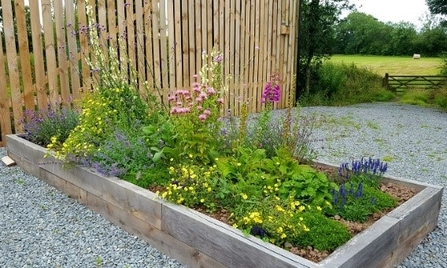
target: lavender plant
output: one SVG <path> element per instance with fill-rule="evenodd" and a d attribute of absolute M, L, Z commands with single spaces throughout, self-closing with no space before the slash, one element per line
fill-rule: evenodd
<path fill-rule="evenodd" d="M 69 134 L 77 125 L 79 121 L 79 113 L 73 109 L 65 107 L 52 107 L 49 103 L 45 110 L 33 111 L 35 110 L 27 110 L 25 116 L 21 121 L 23 125 L 23 130 L 24 132 L 23 137 L 28 140 L 34 143 L 45 147 L 51 143 L 51 138 L 56 136 L 59 140 L 64 141 L 68 138 Z"/>

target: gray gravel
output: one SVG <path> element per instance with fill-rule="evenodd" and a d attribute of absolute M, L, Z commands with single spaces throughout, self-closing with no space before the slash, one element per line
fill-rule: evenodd
<path fill-rule="evenodd" d="M 0 162 L 0 268 L 33 267 L 120 267 L 182 267 L 178 262 L 167 257 L 141 239 L 131 235 L 75 201 L 44 182 L 28 174 L 18 167 L 7 167 Z M 6 150 L 0 147 L 0 157 L 6 156 Z"/>
<path fill-rule="evenodd" d="M 303 108 L 301 114 L 306 115 L 314 115 L 325 124 L 315 129 L 313 137 L 316 141 L 312 144 L 318 155 L 317 159 L 336 164 L 356 159 L 360 159 L 362 156 L 386 159 L 390 162 L 387 174 L 446 187 L 447 183 L 447 113 L 432 109 L 393 103 L 374 103 L 357 105 L 345 107 L 313 107 Z M 399 267 L 447 267 L 447 198 L 446 189 L 444 192 L 438 226 L 414 251 Z"/>
<path fill-rule="evenodd" d="M 0 267 L 180 267 L 179 263 L 165 256 L 143 241 L 125 232 L 58 191 L 16 167 L 7 168 L 0 162 Z M 305 116 L 315 115 L 322 124 L 315 129 L 313 147 L 318 154 L 318 159 L 336 164 L 367 156 L 385 159 L 389 162 L 388 174 L 447 187 L 447 114 L 433 109 L 390 103 L 376 103 L 342 107 L 310 107 L 301 109 L 301 114 Z M 446 194 L 444 194 L 438 228 L 429 235 L 399 267 L 447 267 L 447 238 L 446 225 L 447 219 Z M 0 151 L 0 157 L 6 153 L 3 147 Z"/>

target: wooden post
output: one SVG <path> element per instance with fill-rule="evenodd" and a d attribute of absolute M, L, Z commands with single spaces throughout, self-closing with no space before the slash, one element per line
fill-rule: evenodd
<path fill-rule="evenodd" d="M 384 79 L 383 78 L 383 82 L 382 86 L 389 90 L 389 85 L 388 83 L 389 75 L 390 74 L 386 73 Z"/>

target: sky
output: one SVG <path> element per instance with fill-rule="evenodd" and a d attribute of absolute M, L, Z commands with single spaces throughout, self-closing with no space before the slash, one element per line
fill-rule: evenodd
<path fill-rule="evenodd" d="M 418 19 L 426 13 L 428 13 L 428 8 L 426 4 L 425 0 L 350 0 L 350 4 L 356 4 L 358 11 L 371 15 L 376 18 L 380 21 L 385 22 L 390 22 L 396 23 L 401 21 L 410 22 L 418 26 L 420 23 Z"/>

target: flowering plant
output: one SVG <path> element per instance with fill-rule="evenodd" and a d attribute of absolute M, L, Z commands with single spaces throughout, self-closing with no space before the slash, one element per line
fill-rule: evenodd
<path fill-rule="evenodd" d="M 216 50 L 211 51 L 211 63 L 203 66 L 200 72 L 200 78 L 195 74 L 191 89 L 183 89 L 177 90 L 169 96 L 170 110 L 170 121 L 173 126 L 174 135 L 170 140 L 165 142 L 167 147 L 164 151 L 168 158 L 172 158 L 177 161 L 181 161 L 181 159 L 190 156 L 197 161 L 206 164 L 211 163 L 213 158 L 218 155 L 218 150 L 220 145 L 219 134 L 221 124 L 219 120 L 221 107 L 223 103 L 223 90 L 221 69 L 222 59 L 221 54 Z M 208 62 L 208 55 L 204 54 L 203 57 L 204 62 Z"/>

